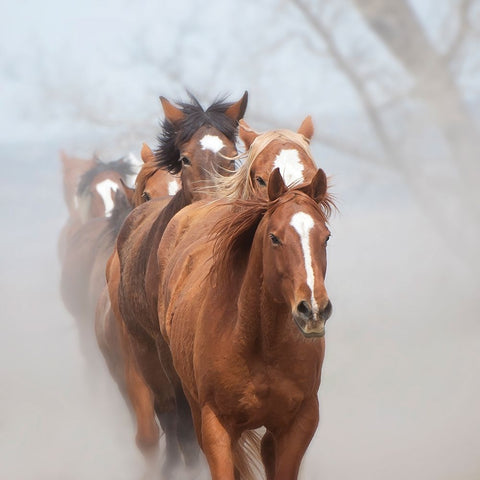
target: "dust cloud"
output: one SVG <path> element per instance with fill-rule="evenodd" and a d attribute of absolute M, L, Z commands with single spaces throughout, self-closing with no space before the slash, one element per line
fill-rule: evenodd
<path fill-rule="evenodd" d="M 165 18 L 155 17 L 178 42 L 162 46 L 157 57 L 151 44 L 161 45 L 157 25 L 150 20 L 157 8 L 147 2 L 133 27 L 127 6 L 118 4 L 115 17 L 124 30 L 108 22 L 101 24 L 113 35 L 110 41 L 97 30 L 68 62 L 63 49 L 77 41 L 67 33 L 70 23 L 54 25 L 48 15 L 38 17 L 39 26 L 48 25 L 51 38 L 35 45 L 33 54 L 25 47 L 35 36 L 35 28 L 17 40 L 18 50 L 7 51 L 1 67 L 7 106 L 1 117 L 0 158 L 3 176 L 0 198 L 2 252 L 0 258 L 1 333 L 0 338 L 0 477 L 18 480 L 141 479 L 145 474 L 145 461 L 135 446 L 133 421 L 103 362 L 90 369 L 80 352 L 75 324 L 60 301 L 57 239 L 68 214 L 62 196 L 59 149 L 84 156 L 98 150 L 109 161 L 131 151 L 137 155 L 144 140 L 154 146 L 159 114 L 158 95 L 177 98 L 189 86 L 207 103 L 220 91 L 251 92 L 246 118 L 254 128 L 296 128 L 306 114 L 312 114 L 317 131 L 312 147 L 317 163 L 330 174 L 340 210 L 331 221 L 332 238 L 329 242 L 327 288 L 335 310 L 327 325 L 327 352 L 319 391 L 321 423 L 303 461 L 301 476 L 304 480 L 390 479 L 473 480 L 480 478 L 480 347 L 480 309 L 478 193 L 470 182 L 462 183 L 462 174 L 473 180 L 480 170 L 475 142 L 459 152 L 468 168 L 465 172 L 445 153 L 458 132 L 444 131 L 445 119 L 432 126 L 424 109 L 411 106 L 420 98 L 413 93 L 400 110 L 382 112 L 386 133 L 401 137 L 388 157 L 389 147 L 375 154 L 380 137 L 370 138 L 368 123 L 352 93 L 339 79 L 334 62 L 325 61 L 325 51 L 314 67 L 305 55 L 308 48 L 319 48 L 321 36 L 314 26 L 307 41 L 302 35 L 304 23 L 293 0 L 274 11 L 250 1 L 238 15 L 244 26 L 238 33 L 243 47 L 226 44 L 235 55 L 223 50 L 223 68 L 211 51 L 211 9 L 198 12 L 210 29 L 186 28 L 193 16 L 183 17 L 175 6 L 166 7 Z M 340 52 L 350 46 L 349 36 L 372 42 L 372 34 L 365 33 L 350 3 L 329 1 L 341 12 L 328 25 L 338 25 Z M 463 50 L 464 68 L 456 81 L 470 113 L 478 103 L 478 92 L 469 89 L 474 70 L 471 45 Z M 441 21 L 434 14 L 436 2 L 412 2 L 432 42 L 445 51 L 439 31 Z M 71 13 L 83 28 L 112 16 L 113 5 L 100 11 L 89 1 L 85 11 Z M 357 56 L 372 60 L 372 72 L 388 56 L 385 49 Z M 266 45 L 260 58 L 252 53 L 250 66 L 243 55 L 254 50 L 255 39 Z M 293 48 L 277 40 L 291 27 Z M 453 2 L 443 2 L 438 14 L 445 20 Z M 277 26 L 265 37 L 260 37 L 260 23 Z M 397 64 L 397 82 L 412 88 Z M 298 57 L 300 75 L 293 75 L 290 61 Z M 317 82 L 308 83 L 312 72 L 322 78 L 323 94 Z M 221 16 L 237 11 L 215 3 Z M 114 60 L 101 64 L 106 51 L 115 52 Z M 43 68 L 30 61 L 30 53 L 38 62 L 45 53 Z M 278 71 L 268 61 L 268 55 L 280 61 Z M 99 41 L 102 46 L 95 57 L 91 46 Z M 218 35 L 232 34 L 222 23 Z M 69 41 L 52 48 L 59 36 Z M 12 6 L 9 19 L 19 15 Z M 92 69 L 81 70 L 82 61 Z M 57 14 L 70 19 L 63 10 Z"/>

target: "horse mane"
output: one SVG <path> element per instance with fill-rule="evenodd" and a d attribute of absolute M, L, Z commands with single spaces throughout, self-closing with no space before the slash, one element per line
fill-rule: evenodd
<path fill-rule="evenodd" d="M 134 199 L 134 203 L 136 206 L 142 204 L 142 195 L 146 186 L 147 181 L 159 170 L 159 166 L 156 162 L 152 162 L 150 161 L 143 164 L 136 178 L 135 185 Z"/>
<path fill-rule="evenodd" d="M 163 236 L 163 233 L 169 222 L 173 217 L 173 216 L 190 203 L 185 197 L 183 189 L 179 189 L 176 193 L 167 204 L 160 213 L 152 226 L 149 235 L 155 235 L 159 233 Z M 147 240 L 148 243 L 151 240 Z"/>
<path fill-rule="evenodd" d="M 197 99 L 189 92 L 190 103 L 184 102 L 175 102 L 180 108 L 184 114 L 184 118 L 179 122 L 174 124 L 165 118 L 162 123 L 162 132 L 157 138 L 159 145 L 155 151 L 155 160 L 159 168 L 165 169 L 174 174 L 179 173 L 181 169 L 180 152 L 179 147 L 186 142 L 188 142 L 199 128 L 205 125 L 209 125 L 215 128 L 225 135 L 229 140 L 235 143 L 238 122 L 225 114 L 228 108 L 233 105 L 233 102 L 225 102 L 225 98 L 219 98 L 205 110 L 202 107 Z"/>
<path fill-rule="evenodd" d="M 214 240 L 213 253 L 213 264 L 211 272 L 215 279 L 225 281 L 232 278 L 233 272 L 237 272 L 242 263 L 248 260 L 247 252 L 250 251 L 256 231 L 260 222 L 265 215 L 273 213 L 276 208 L 289 201 L 296 196 L 309 197 L 312 203 L 320 214 L 323 221 L 327 223 L 332 210 L 336 208 L 332 197 L 328 192 L 318 205 L 311 197 L 302 192 L 301 187 L 294 187 L 276 200 L 271 201 L 256 197 L 252 199 L 236 199 L 231 202 L 232 208 L 228 215 L 223 216 L 213 227 L 211 234 Z"/>
<path fill-rule="evenodd" d="M 120 158 L 120 159 L 106 163 L 101 161 L 97 158 L 95 158 L 96 164 L 81 176 L 77 188 L 77 194 L 81 196 L 86 194 L 90 185 L 98 174 L 108 171 L 115 171 L 125 180 L 128 175 L 132 175 L 136 173 L 133 165 L 125 159 L 127 158 L 125 157 Z"/>
<path fill-rule="evenodd" d="M 235 199 L 249 199 L 255 197 L 255 188 L 250 174 L 253 164 L 261 152 L 271 143 L 276 140 L 293 143 L 303 150 L 315 165 L 310 148 L 309 142 L 303 135 L 293 131 L 285 129 L 281 129 L 261 133 L 254 141 L 248 151 L 234 159 L 246 158 L 245 161 L 236 172 L 229 176 L 225 176 L 215 172 L 216 181 L 215 186 L 215 195 L 220 198 Z"/>

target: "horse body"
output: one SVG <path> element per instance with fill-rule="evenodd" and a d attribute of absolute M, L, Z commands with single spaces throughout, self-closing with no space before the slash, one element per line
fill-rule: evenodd
<path fill-rule="evenodd" d="M 180 378 L 191 407 L 198 439 L 207 457 L 213 479 L 234 479 L 235 467 L 239 466 L 234 447 L 244 431 L 263 426 L 268 430 L 262 441 L 262 457 L 269 480 L 296 479 L 301 459 L 318 424 L 318 405 L 317 396 L 324 353 L 324 324 L 331 311 L 323 280 L 326 268 L 325 243 L 328 236 L 324 214 L 308 196 L 298 191 L 284 193 L 283 186 L 280 195 L 268 194 L 277 204 L 273 207 L 251 208 L 254 219 L 246 229 L 237 205 L 194 205 L 179 213 L 169 224 L 158 250 L 160 275 L 159 316 L 163 333 L 169 345 L 175 368 Z M 315 199 L 326 196 L 326 179 L 322 171 L 312 182 Z M 296 228 L 296 218 L 306 218 L 310 235 L 302 238 L 301 227 Z M 304 242 L 308 240 L 312 260 L 310 264 L 306 261 Z M 278 185 L 283 183 L 277 169 L 274 180 Z M 308 271 L 313 271 L 316 283 L 312 285 Z M 228 253 L 222 258 L 222 249 L 227 246 Z M 195 227 L 201 223 L 200 233 Z"/>

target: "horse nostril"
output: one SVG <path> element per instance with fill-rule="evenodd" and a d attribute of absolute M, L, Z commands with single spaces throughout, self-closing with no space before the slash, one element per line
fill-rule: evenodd
<path fill-rule="evenodd" d="M 312 310 L 309 304 L 305 301 L 301 301 L 297 306 L 297 311 L 301 314 L 307 317 L 311 317 L 312 315 Z"/>
<path fill-rule="evenodd" d="M 333 309 L 332 304 L 329 300 L 326 306 L 320 314 L 320 315 L 325 321 L 331 316 L 332 312 Z"/>

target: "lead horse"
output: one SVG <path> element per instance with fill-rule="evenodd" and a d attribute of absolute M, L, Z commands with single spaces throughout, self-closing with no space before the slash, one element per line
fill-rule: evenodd
<path fill-rule="evenodd" d="M 159 277 L 158 315 L 163 336 L 169 345 L 174 365 L 191 408 L 198 440 L 207 458 L 213 480 L 233 480 L 237 478 L 254 478 L 250 463 L 260 454 L 256 441 L 245 449 L 245 434 L 261 426 L 267 428 L 261 443 L 261 455 L 268 480 L 296 480 L 301 460 L 318 424 L 318 391 L 324 352 L 325 323 L 332 310 L 324 283 L 326 268 L 326 244 L 330 235 L 326 223 L 333 204 L 327 190 L 327 180 L 323 170 L 319 169 L 310 184 L 288 190 L 277 167 L 268 181 L 268 199 L 221 201 L 211 204 L 194 204 L 176 215 L 167 228 L 158 249 Z"/>

